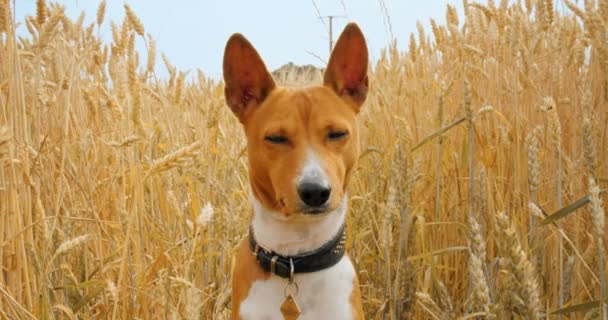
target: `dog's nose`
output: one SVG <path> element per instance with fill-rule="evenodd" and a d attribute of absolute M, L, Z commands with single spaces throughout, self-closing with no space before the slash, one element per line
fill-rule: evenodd
<path fill-rule="evenodd" d="M 326 203 L 330 196 L 331 190 L 330 188 L 316 183 L 304 182 L 299 185 L 298 190 L 299 195 L 302 201 L 307 205 L 311 207 L 319 207 Z"/>

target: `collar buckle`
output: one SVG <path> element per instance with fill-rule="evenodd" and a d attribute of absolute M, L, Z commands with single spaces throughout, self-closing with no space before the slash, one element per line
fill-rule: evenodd
<path fill-rule="evenodd" d="M 256 243 L 253 251 L 252 252 L 253 255 L 257 257 L 261 250 L 265 253 L 268 254 L 272 254 L 272 251 L 268 249 L 262 245 L 258 243 Z"/>

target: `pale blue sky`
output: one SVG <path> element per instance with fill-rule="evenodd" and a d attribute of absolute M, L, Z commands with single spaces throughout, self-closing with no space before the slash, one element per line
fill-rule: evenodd
<path fill-rule="evenodd" d="M 383 3 L 388 11 L 393 34 L 402 50 L 407 47 L 410 33 L 416 32 L 416 23 L 419 19 L 428 31 L 430 18 L 434 18 L 442 24 L 445 20 L 445 10 L 448 3 L 454 4 L 462 16 L 462 0 L 325 0 L 230 0 L 226 1 L 182 0 L 167 1 L 153 0 L 133 0 L 128 2 L 143 22 L 146 29 L 157 41 L 157 50 L 166 54 L 172 63 L 182 70 L 194 70 L 199 68 L 212 78 L 221 78 L 222 55 L 226 40 L 234 32 L 241 32 L 253 43 L 271 71 L 291 61 L 297 64 L 312 64 L 320 66 L 324 64 L 316 55 L 326 60 L 328 56 L 328 23 L 320 20 L 315 3 L 321 15 L 341 15 L 347 17 L 334 20 L 335 39 L 348 21 L 357 22 L 366 36 L 372 60 L 378 59 L 381 50 L 389 44 L 391 37 L 382 10 Z M 94 20 L 99 0 L 59 0 L 66 6 L 68 15 L 75 19 L 84 9 L 88 23 Z M 124 15 L 123 1 L 108 0 L 106 18 L 120 23 Z M 16 18 L 23 22 L 23 16 L 35 14 L 35 0 L 18 0 L 16 6 Z M 103 37 L 109 40 L 111 36 L 108 22 L 102 31 Z M 163 75 L 164 68 L 159 57 L 159 66 Z M 21 33 L 26 32 L 21 25 Z M 140 40 L 138 47 L 144 46 Z"/>

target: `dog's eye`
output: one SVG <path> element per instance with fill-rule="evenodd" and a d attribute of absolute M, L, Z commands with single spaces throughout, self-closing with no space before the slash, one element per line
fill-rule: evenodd
<path fill-rule="evenodd" d="M 345 138 L 348 134 L 348 132 L 346 131 L 330 131 L 327 136 L 328 140 L 333 141 L 341 140 L 341 139 Z"/>
<path fill-rule="evenodd" d="M 269 135 L 264 138 L 264 140 L 270 143 L 280 145 L 286 144 L 290 141 L 287 138 L 287 137 L 279 135 Z"/>

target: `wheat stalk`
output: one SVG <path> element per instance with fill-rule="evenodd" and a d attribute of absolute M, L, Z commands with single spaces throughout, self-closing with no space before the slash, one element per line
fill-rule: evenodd
<path fill-rule="evenodd" d="M 99 28 L 102 25 L 105 17 L 106 9 L 106 0 L 104 0 L 100 2 L 97 9 L 96 18 L 96 22 Z"/>
<path fill-rule="evenodd" d="M 507 280 L 507 284 L 502 292 L 502 304 L 503 312 L 509 314 L 518 314 L 520 308 L 524 310 L 520 311 L 525 314 L 531 319 L 536 319 L 540 318 L 540 310 L 541 306 L 538 285 L 536 281 L 536 273 L 521 246 L 515 229 L 506 214 L 499 212 L 496 216 L 496 230 L 498 234 L 498 241 L 497 246 L 502 253 L 502 257 L 500 261 L 501 267 L 508 271 Z"/>
<path fill-rule="evenodd" d="M 144 27 L 139 18 L 131 8 L 128 4 L 125 3 L 124 6 L 125 12 L 129 22 L 135 32 L 139 35 L 143 37 L 145 32 L 145 31 Z"/>
<path fill-rule="evenodd" d="M 555 148 L 555 152 L 557 163 L 557 178 L 556 187 L 557 185 L 556 194 L 557 198 L 556 203 L 558 208 L 562 208 L 562 157 L 561 144 L 562 138 L 560 118 L 559 117 L 556 104 L 552 97 L 545 97 L 543 100 L 543 105 L 548 117 L 549 127 L 551 135 L 551 139 Z M 560 232 L 558 236 L 559 241 L 558 246 L 559 280 L 558 307 L 562 308 L 564 304 L 564 261 L 563 257 L 564 249 L 564 241 L 563 236 Z M 562 314 L 558 315 L 558 319 L 563 319 Z M 562 228 L 561 223 L 559 228 Z"/>
<path fill-rule="evenodd" d="M 469 199 L 469 212 L 472 212 L 474 209 L 474 200 L 475 172 L 474 174 L 475 159 L 474 155 L 475 147 L 473 116 L 472 99 L 471 86 L 469 80 L 465 79 L 464 84 L 464 103 L 465 117 L 467 121 L 469 132 Z"/>
<path fill-rule="evenodd" d="M 184 162 L 193 157 L 196 153 L 202 146 L 202 141 L 197 141 L 189 145 L 181 148 L 159 159 L 154 161 L 150 167 L 146 176 L 168 170 L 177 166 Z"/>
<path fill-rule="evenodd" d="M 11 140 L 12 140 L 12 134 L 10 128 L 7 126 L 0 126 L 0 163 L 11 154 L 9 149 Z"/>
<path fill-rule="evenodd" d="M 7 32 L 9 31 L 10 20 L 10 16 L 9 1 L 7 0 L 0 0 L 0 33 Z"/>
<path fill-rule="evenodd" d="M 67 240 L 60 244 L 53 254 L 50 259 L 51 263 L 53 261 L 59 256 L 73 249 L 86 242 L 91 238 L 90 235 L 83 235 Z"/>
<path fill-rule="evenodd" d="M 593 137 L 593 129 L 589 113 L 591 109 L 591 93 L 588 91 L 586 91 L 583 96 L 583 108 L 584 112 L 582 128 L 583 146 L 586 167 L 587 169 L 587 174 L 592 177 L 596 176 L 597 167 L 596 162 L 596 150 Z"/>
<path fill-rule="evenodd" d="M 203 306 L 202 302 L 202 298 L 200 294 L 200 290 L 195 287 L 190 287 L 184 291 L 185 302 L 184 303 L 186 307 L 185 314 L 185 319 L 190 320 L 195 320 L 200 319 L 201 310 Z"/>
<path fill-rule="evenodd" d="M 594 179 L 595 178 L 589 178 L 590 199 L 593 225 L 593 232 L 597 242 L 599 267 L 601 291 L 600 302 L 601 318 L 605 320 L 608 316 L 608 303 L 605 301 L 608 296 L 606 278 L 605 259 L 603 246 L 604 242 L 605 226 L 605 213 L 600 195 L 600 191 Z"/>
<path fill-rule="evenodd" d="M 149 74 L 153 72 L 155 67 L 156 61 L 156 43 L 152 36 L 148 34 L 148 55 L 146 69 L 146 74 Z"/>
<path fill-rule="evenodd" d="M 418 273 L 416 267 L 408 259 L 404 259 L 402 271 L 404 275 L 401 282 L 399 284 L 401 288 L 399 297 L 400 301 L 398 305 L 398 316 L 404 319 L 410 319 L 416 302 L 416 278 Z M 417 218 L 413 217 L 408 224 L 409 225 L 407 238 L 405 246 L 408 254 L 415 248 L 417 236 Z"/>
<path fill-rule="evenodd" d="M 487 254 L 485 240 L 483 237 L 481 225 L 478 222 L 473 214 L 468 214 L 469 229 L 468 233 L 469 247 L 469 273 L 471 289 L 471 293 L 470 304 L 468 313 L 484 312 L 490 318 L 494 317 L 492 312 L 493 306 L 490 296 L 490 292 L 485 273 L 485 261 Z"/>
<path fill-rule="evenodd" d="M 567 302 L 571 300 L 572 296 L 573 283 L 575 275 L 574 273 L 576 264 L 575 263 L 576 261 L 574 256 L 568 256 L 566 260 L 564 275 L 565 280 L 564 285 L 564 301 Z"/>
<path fill-rule="evenodd" d="M 391 256 L 392 240 L 393 218 L 392 220 L 393 211 L 395 207 L 395 189 L 393 186 L 389 186 L 388 194 L 384 208 L 384 216 L 382 222 L 382 241 L 384 249 L 384 257 L 385 261 L 390 262 L 392 258 Z M 384 273 L 385 279 L 385 288 L 384 292 L 386 301 L 390 301 L 390 296 L 392 280 L 391 264 L 387 262 Z M 388 312 L 391 318 L 396 318 L 395 302 L 394 300 L 389 303 Z"/>
<path fill-rule="evenodd" d="M 47 17 L 47 9 L 45 0 L 37 0 L 36 3 L 36 22 L 39 28 L 40 28 L 45 24 Z"/>
<path fill-rule="evenodd" d="M 531 201 L 534 203 L 537 201 L 537 197 L 536 193 L 538 188 L 538 178 L 540 170 L 540 167 L 538 159 L 539 146 L 539 142 L 537 136 L 537 130 L 533 129 L 529 134 L 526 139 L 528 147 L 528 159 L 527 163 L 528 175 L 528 183 Z M 530 234 L 529 243 L 532 244 L 536 230 L 536 216 L 532 215 L 530 217 Z"/>
<path fill-rule="evenodd" d="M 436 166 L 435 197 L 435 203 L 434 216 L 437 222 L 439 218 L 440 212 L 440 207 L 441 175 L 441 167 L 443 151 L 442 144 L 444 139 L 440 135 L 437 141 L 437 159 Z M 437 118 L 438 123 L 438 127 L 440 130 L 443 126 L 444 101 L 446 92 L 446 88 L 445 84 L 442 84 L 439 95 L 438 107 Z"/>

